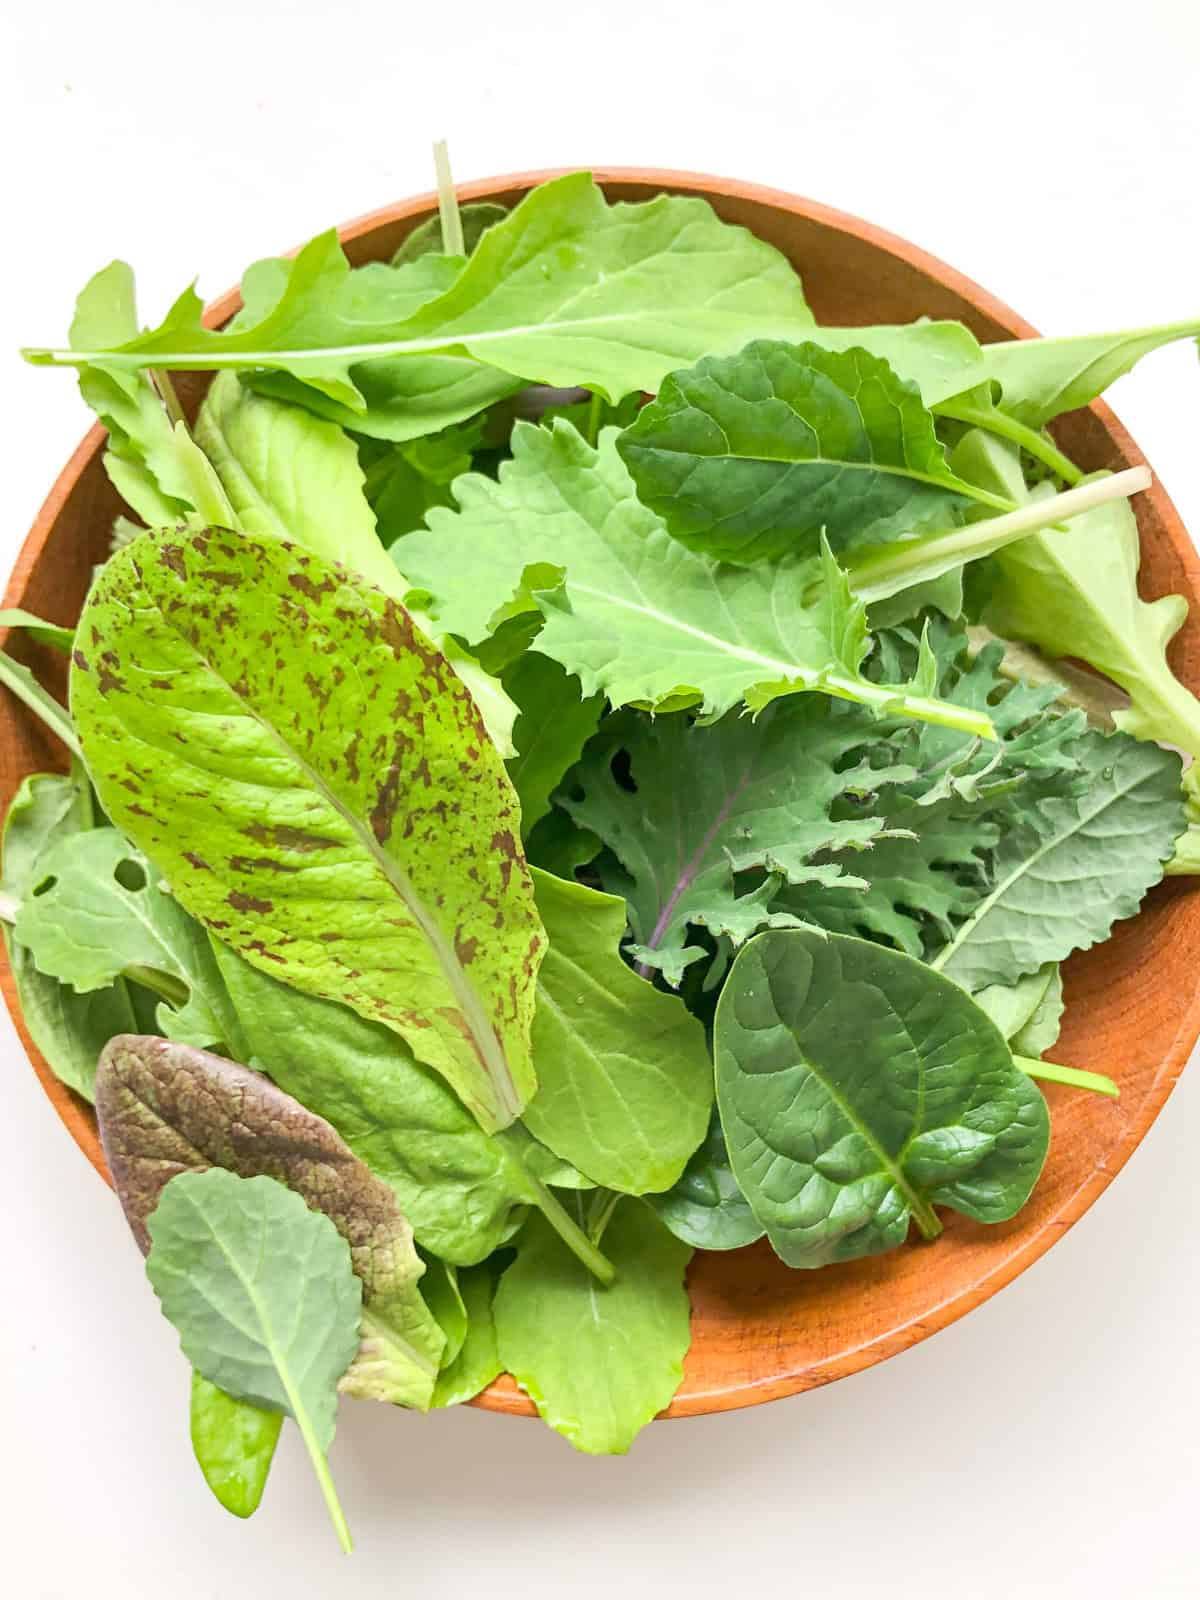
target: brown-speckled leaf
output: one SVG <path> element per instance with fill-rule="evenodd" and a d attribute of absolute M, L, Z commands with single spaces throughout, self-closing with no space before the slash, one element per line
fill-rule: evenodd
<path fill-rule="evenodd" d="M 163 871 L 180 902 L 256 966 L 307 992 L 340 1001 L 400 1032 L 421 1059 L 441 1072 L 489 1131 L 512 1121 L 535 1090 L 529 1040 L 543 936 L 521 847 L 516 796 L 471 697 L 445 659 L 396 603 L 342 568 L 278 540 L 211 531 L 144 534 L 110 561 L 91 593 L 76 635 L 70 697 L 93 780 L 108 814 Z"/>
<path fill-rule="evenodd" d="M 411 1231 L 392 1189 L 353 1154 L 334 1129 L 260 1074 L 198 1048 L 151 1036 L 119 1035 L 102 1052 L 96 1076 L 96 1108 L 105 1155 L 128 1222 L 143 1253 L 151 1247 L 146 1222 L 167 1183 L 181 1171 L 221 1167 L 243 1177 L 265 1175 L 284 1183 L 331 1220 L 350 1246 L 352 1264 L 363 1285 L 362 1345 L 340 1385 L 344 1392 L 424 1408 L 430 1403 L 445 1339 L 417 1289 L 424 1266 L 416 1252 Z"/>

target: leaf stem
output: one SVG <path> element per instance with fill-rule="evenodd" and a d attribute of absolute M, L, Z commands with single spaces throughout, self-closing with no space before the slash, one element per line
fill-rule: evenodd
<path fill-rule="evenodd" d="M 293 1416 L 299 1428 L 343 1552 L 349 1555 L 353 1550 L 353 1543 L 346 1519 L 340 1503 L 325 1454 L 320 1447 L 306 1411 L 288 1384 L 288 1394 L 293 1407 Z"/>
<path fill-rule="evenodd" d="M 191 991 L 188 984 L 174 975 L 154 967 L 134 963 L 124 968 L 120 976 L 127 981 L 134 982 L 149 990 L 176 1010 L 187 1004 Z"/>
<path fill-rule="evenodd" d="M 1027 1076 L 1087 1090 L 1113 1098 L 1119 1098 L 1119 1089 L 1116 1083 L 1107 1076 L 1079 1069 L 1074 1069 L 1038 1059 L 1014 1055 L 1014 1062 Z"/>
<path fill-rule="evenodd" d="M 1019 422 L 997 408 L 977 407 L 959 400 L 950 400 L 932 408 L 938 415 L 989 431 L 1014 443 L 1051 470 L 1057 476 L 1073 487 L 1081 482 L 1084 474 L 1044 433 Z"/>
<path fill-rule="evenodd" d="M 943 1227 L 931 1204 L 913 1195 L 911 1199 L 912 1215 L 923 1238 L 928 1241 L 936 1238 L 943 1232 Z"/>
<path fill-rule="evenodd" d="M 30 669 L 0 649 L 0 684 L 4 685 L 38 716 L 41 720 L 61 741 L 73 755 L 82 760 L 83 754 L 68 712 L 37 682 Z"/>
<path fill-rule="evenodd" d="M 443 254 L 465 256 L 465 243 L 460 212 L 452 176 L 446 140 L 438 140 L 433 143 L 433 153 L 437 185 Z"/>
<path fill-rule="evenodd" d="M 591 1205 L 587 1229 L 588 1237 L 594 1245 L 598 1246 L 622 1196 L 618 1191 L 596 1191 Z"/>
<path fill-rule="evenodd" d="M 957 528 L 926 535 L 904 543 L 879 546 L 842 557 L 851 591 L 868 603 L 885 598 L 914 583 L 941 574 L 954 566 L 984 557 L 1034 531 L 1057 524 L 1113 500 L 1127 498 L 1149 487 L 1153 478 L 1148 468 L 1141 466 L 1096 479 L 1049 498 L 1029 503 L 1018 510 Z"/>
<path fill-rule="evenodd" d="M 598 391 L 592 391 L 589 400 L 585 426 L 585 437 L 588 443 L 592 448 L 596 448 L 603 405 L 602 399 Z"/>
<path fill-rule="evenodd" d="M 157 368 L 149 371 L 148 375 L 150 383 L 156 392 L 172 424 L 186 424 L 185 415 L 168 370 Z"/>
<path fill-rule="evenodd" d="M 523 1180 L 530 1202 L 536 1205 L 548 1222 L 571 1251 L 601 1283 L 608 1285 L 614 1280 L 615 1272 L 611 1263 L 573 1220 L 549 1188 L 531 1173 L 523 1160 L 518 1142 L 511 1135 L 511 1129 L 504 1129 L 492 1136 L 504 1145 L 505 1154 Z"/>

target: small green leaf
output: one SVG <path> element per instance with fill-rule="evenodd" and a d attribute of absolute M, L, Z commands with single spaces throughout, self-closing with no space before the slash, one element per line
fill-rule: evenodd
<path fill-rule="evenodd" d="M 300 1429 L 344 1550 L 351 1541 L 324 1458 L 334 1434 L 338 1380 L 358 1349 L 361 1287 L 352 1270 L 349 1249 L 327 1217 L 311 1210 L 300 1197 L 268 1177 L 241 1178 L 215 1167 L 203 1172 L 182 1172 L 169 1181 L 148 1224 L 152 1245 L 145 1267 L 165 1314 L 179 1332 L 183 1352 L 200 1375 L 239 1399 L 292 1416 Z"/>
<path fill-rule="evenodd" d="M 1051 962 L 1017 980 L 1013 985 L 992 984 L 979 990 L 972 997 L 996 1024 L 1017 1056 L 1038 1057 L 1056 1042 L 1063 1010 L 1062 985 L 1058 964 Z"/>
<path fill-rule="evenodd" d="M 648 1197 L 659 1217 L 674 1235 L 698 1250 L 729 1250 L 747 1246 L 763 1236 L 765 1230 L 751 1209 L 734 1176 L 718 1114 L 714 1106 L 708 1136 L 693 1155 L 679 1180 L 668 1192 Z"/>
<path fill-rule="evenodd" d="M 1050 1124 L 1042 1094 L 1016 1066 L 997 1028 L 964 991 L 919 962 L 870 942 L 799 928 L 764 933 L 747 945 L 734 962 L 717 1008 L 714 1036 L 718 1101 L 733 1172 L 777 1253 L 789 1266 L 810 1268 L 883 1251 L 904 1242 L 913 1219 L 928 1238 L 941 1230 L 933 1206 L 946 1205 L 980 1222 L 1003 1222 L 1023 1206 L 1043 1165 Z"/>
<path fill-rule="evenodd" d="M 466 1315 L 466 1335 L 458 1355 L 439 1373 L 431 1406 L 441 1408 L 461 1404 L 473 1398 L 491 1383 L 503 1370 L 498 1351 L 492 1305 L 496 1279 L 493 1268 L 488 1262 L 462 1270 L 457 1276 Z"/>
<path fill-rule="evenodd" d="M 509 213 L 509 208 L 492 202 L 469 202 L 459 207 L 459 215 L 463 232 L 464 254 L 469 256 L 486 230 L 494 224 L 504 220 Z M 434 215 L 419 225 L 408 235 L 392 257 L 392 266 L 398 266 L 430 253 L 445 253 L 440 215 Z"/>
<path fill-rule="evenodd" d="M 627 1198 L 619 1203 L 604 1234 L 604 1247 L 617 1269 L 614 1283 L 601 1288 L 573 1258 L 540 1217 L 532 1218 L 519 1238 L 517 1260 L 504 1273 L 496 1293 L 494 1311 L 499 1354 L 505 1367 L 534 1401 L 543 1419 L 582 1453 L 619 1454 L 626 1452 L 639 1430 L 669 1403 L 682 1378 L 682 1360 L 689 1343 L 689 1304 L 683 1276 L 692 1250 L 672 1235 L 646 1206 Z M 580 1202 L 575 1214 L 582 1225 L 585 1213 Z"/>
<path fill-rule="evenodd" d="M 17 608 L 13 609 L 0 609 L 0 627 L 20 629 L 28 633 L 35 642 L 49 646 L 68 655 L 74 640 L 74 628 L 48 622 L 30 612 Z"/>
<path fill-rule="evenodd" d="M 260 1504 L 284 1416 L 281 1410 L 269 1410 L 227 1394 L 194 1371 L 191 1380 L 190 1431 L 195 1457 L 214 1496 L 224 1508 L 242 1519 L 251 1516 Z"/>
<path fill-rule="evenodd" d="M 578 680 L 567 673 L 560 664 L 532 650 L 523 656 L 504 674 L 504 688 L 520 709 L 513 733 L 517 754 L 506 766 L 521 805 L 522 838 L 527 838 L 532 827 L 550 811 L 550 796 L 579 757 L 588 738 L 594 733 L 604 709 L 603 695 L 581 696 Z"/>
<path fill-rule="evenodd" d="M 673 372 L 617 443 L 643 502 L 663 518 L 671 534 L 696 552 L 741 564 L 816 553 L 822 531 L 836 553 L 856 545 L 882 545 L 897 538 L 958 524 L 977 493 L 949 470 L 933 421 L 914 385 L 902 382 L 885 362 L 859 347 L 832 353 L 811 342 L 793 345 L 761 340 L 729 358 L 706 357 L 691 369 Z"/>

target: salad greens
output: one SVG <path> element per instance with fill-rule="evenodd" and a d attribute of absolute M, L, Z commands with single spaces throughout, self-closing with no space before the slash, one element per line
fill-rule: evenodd
<path fill-rule="evenodd" d="M 1121 1063 L 1057 1061 L 1066 958 L 1106 938 L 1165 874 L 1200 871 L 1199 791 L 1200 706 L 1167 662 L 1185 600 L 1139 597 L 1135 496 L 1149 473 L 1087 474 L 1045 429 L 1152 350 L 1198 325 L 986 346 L 956 322 L 821 328 L 791 262 L 695 197 L 612 204 L 585 172 L 551 180 L 510 210 L 457 206 L 441 153 L 439 210 L 386 262 L 352 268 L 333 232 L 246 271 L 241 312 L 223 329 L 206 329 L 193 289 L 145 330 L 125 264 L 105 267 L 81 292 L 66 349 L 27 351 L 34 363 L 70 366 L 109 433 L 104 463 L 126 506 L 75 629 L 7 611 L 23 659 L 0 649 L 0 680 L 61 739 L 71 770 L 26 777 L 4 820 L 0 919 L 29 1032 L 63 1082 L 94 1103 L 114 1183 L 192 1371 L 190 1432 L 200 1468 L 220 1504 L 245 1517 L 260 1503 L 283 1415 L 299 1425 L 343 1544 L 350 1542 L 326 1463 L 339 1392 L 424 1410 L 468 1401 L 506 1370 L 577 1449 L 619 1453 L 677 1391 L 690 1335 L 686 1272 L 693 1250 L 770 1249 L 802 1271 L 939 1234 L 941 1207 L 983 1226 L 1012 1218 L 1032 1192 L 1053 1134 L 1039 1079 L 1112 1097 Z M 40 648 L 72 652 L 69 712 L 26 664 Z M 178 403 L 171 371 L 215 372 L 194 419 Z"/>

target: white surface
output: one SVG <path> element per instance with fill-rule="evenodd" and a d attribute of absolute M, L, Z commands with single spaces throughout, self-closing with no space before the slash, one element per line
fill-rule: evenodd
<path fill-rule="evenodd" d="M 186 1436 L 186 1371 L 114 1204 L 54 1119 L 4 1020 L 0 1033 L 7 1178 L 1 1219 L 0 1364 L 6 1447 L 0 1457 L 0 1567 L 13 1600 L 68 1596 L 440 1596 L 795 1595 L 1152 1596 L 1197 1593 L 1196 1504 L 1200 1073 L 1193 1070 L 1116 1186 L 1044 1261 L 981 1310 L 906 1356 L 821 1392 L 751 1412 L 650 1428 L 625 1460 L 580 1459 L 546 1429 L 467 1410 L 425 1419 L 347 1405 L 332 1459 L 359 1551 L 340 1558 L 295 1439 L 286 1433 L 262 1512 L 244 1527 L 215 1507 L 191 1462 Z M 147 318 L 195 272 L 206 296 L 234 281 L 241 267 L 330 223 L 430 186 L 428 140 L 448 135 L 460 179 L 540 165 L 627 162 L 728 172 L 808 194 L 892 226 L 972 274 L 1050 332 L 1076 332 L 1197 314 L 1200 223 L 1194 192 L 1200 26 L 1192 0 L 1008 0 L 1005 5 L 883 0 L 820 7 L 638 3 L 413 6 L 387 0 L 312 3 L 46 0 L 10 10 L 0 39 L 5 203 L 0 349 L 59 339 L 83 278 L 116 253 L 136 263 Z M 2 388 L 5 568 L 86 419 L 68 375 L 24 368 L 9 356 Z M 1192 525 L 1200 528 L 1200 372 L 1190 347 L 1160 355 L 1120 387 L 1115 402 Z"/>

